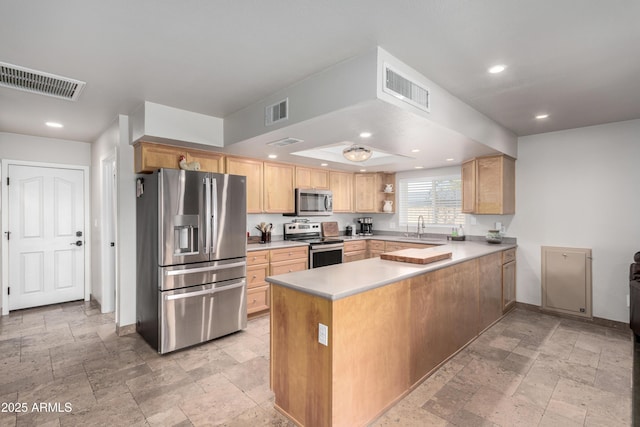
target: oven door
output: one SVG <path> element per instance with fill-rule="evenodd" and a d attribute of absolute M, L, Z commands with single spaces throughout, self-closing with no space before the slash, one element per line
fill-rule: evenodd
<path fill-rule="evenodd" d="M 310 268 L 316 268 L 335 264 L 339 264 L 343 262 L 343 252 L 344 244 L 326 244 L 324 245 L 311 246 L 309 254 L 309 264 Z"/>

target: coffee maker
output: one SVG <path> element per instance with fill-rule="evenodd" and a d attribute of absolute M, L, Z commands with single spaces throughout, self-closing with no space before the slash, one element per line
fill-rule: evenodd
<path fill-rule="evenodd" d="M 360 225 L 360 235 L 368 236 L 372 236 L 373 226 L 371 217 L 362 217 L 357 220 Z"/>

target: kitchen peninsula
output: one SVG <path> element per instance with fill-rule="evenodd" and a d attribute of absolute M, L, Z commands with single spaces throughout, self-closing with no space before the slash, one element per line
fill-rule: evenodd
<path fill-rule="evenodd" d="M 503 263 L 515 255 L 515 244 L 494 245 L 470 241 L 455 242 L 421 251 L 451 251 L 452 258 L 424 265 L 384 260 L 376 258 L 268 277 L 271 287 L 271 387 L 275 393 L 275 406 L 301 426 L 350 426 L 365 425 L 376 418 L 428 376 L 441 364 L 470 342 L 503 315 Z"/>

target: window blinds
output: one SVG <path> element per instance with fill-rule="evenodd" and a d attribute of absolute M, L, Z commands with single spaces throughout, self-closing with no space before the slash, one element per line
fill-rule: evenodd
<path fill-rule="evenodd" d="M 460 176 L 446 176 L 442 177 L 408 178 L 399 180 L 399 192 L 398 209 L 400 226 L 411 224 L 417 224 L 419 215 L 424 216 L 425 224 L 432 225 L 453 225 L 464 224 L 464 217 L 461 211 L 462 185 Z"/>

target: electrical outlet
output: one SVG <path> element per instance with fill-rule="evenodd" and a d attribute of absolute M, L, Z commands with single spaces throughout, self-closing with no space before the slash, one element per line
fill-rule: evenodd
<path fill-rule="evenodd" d="M 318 336 L 318 342 L 323 345 L 328 346 L 328 326 L 321 323 L 319 323 Z"/>

